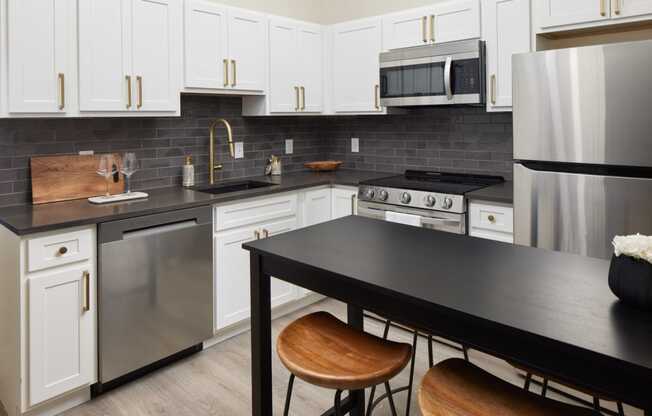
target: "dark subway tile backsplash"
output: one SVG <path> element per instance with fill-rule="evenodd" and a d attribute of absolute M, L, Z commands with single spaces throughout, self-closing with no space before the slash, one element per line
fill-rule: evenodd
<path fill-rule="evenodd" d="M 218 163 L 224 164 L 224 169 L 215 173 L 220 180 L 261 175 L 267 158 L 272 154 L 282 156 L 283 172 L 304 171 L 303 162 L 322 159 L 344 160 L 343 168 L 395 172 L 407 169 L 425 169 L 494 174 L 512 178 L 512 136 L 511 113 L 490 114 L 479 108 L 434 108 L 412 109 L 404 115 L 335 117 L 241 117 L 241 99 L 237 97 L 182 96 L 182 115 L 176 118 L 17 119 L 0 119 L 0 207 L 28 203 L 30 199 L 29 156 L 73 154 L 83 150 L 93 150 L 97 153 L 134 151 L 140 161 L 140 169 L 133 177 L 134 188 L 141 189 L 173 186 L 181 184 L 181 169 L 186 155 L 193 155 L 197 184 L 206 182 L 208 174 L 208 125 L 216 117 L 227 118 L 233 127 L 234 141 L 244 141 L 245 159 L 232 160 L 229 156 L 223 128 L 218 130 Z M 285 139 L 294 139 L 293 155 L 284 155 Z M 351 153 L 351 137 L 360 138 L 360 153 Z"/>

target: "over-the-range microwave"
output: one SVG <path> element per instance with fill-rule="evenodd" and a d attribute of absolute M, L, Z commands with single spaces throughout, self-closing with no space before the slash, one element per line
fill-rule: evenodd
<path fill-rule="evenodd" d="M 469 104 L 483 104 L 485 100 L 485 46 L 484 41 L 473 39 L 471 40 L 450 42 L 438 44 L 391 50 L 380 54 L 380 93 L 381 105 L 388 107 Z"/>

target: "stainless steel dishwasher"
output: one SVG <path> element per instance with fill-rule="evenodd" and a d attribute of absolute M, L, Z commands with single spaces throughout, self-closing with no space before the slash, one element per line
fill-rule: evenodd
<path fill-rule="evenodd" d="M 99 382 L 92 391 L 97 394 L 140 375 L 175 358 L 201 349 L 201 342 L 213 336 L 212 214 L 211 207 L 200 207 L 103 223 L 98 227 L 98 284 Z"/>

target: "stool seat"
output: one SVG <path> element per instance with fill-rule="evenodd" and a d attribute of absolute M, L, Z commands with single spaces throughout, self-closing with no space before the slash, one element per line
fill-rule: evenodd
<path fill-rule="evenodd" d="M 389 341 L 353 328 L 326 312 L 316 312 L 298 319 L 286 327 L 277 338 L 277 352 L 280 359 L 291 373 L 311 384 L 337 390 L 351 390 L 362 389 L 386 382 L 397 374 L 404 368 L 411 358 L 411 345 Z"/>
<path fill-rule="evenodd" d="M 483 370 L 461 359 L 449 359 L 438 364 L 429 370 L 424 377 L 418 396 L 420 408 L 424 416 L 491 416 L 495 415 L 508 416 L 555 416 L 559 415 L 572 416 L 596 416 L 593 410 L 570 405 L 542 397 L 524 390 L 498 378 Z"/>

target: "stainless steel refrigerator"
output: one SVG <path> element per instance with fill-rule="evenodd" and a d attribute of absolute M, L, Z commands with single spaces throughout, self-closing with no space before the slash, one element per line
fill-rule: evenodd
<path fill-rule="evenodd" d="M 635 233 L 652 235 L 652 41 L 640 41 L 515 55 L 513 59 L 514 191 L 515 240 L 517 244 L 535 246 L 601 258 L 610 258 L 613 251 L 611 243 L 614 236 Z"/>

